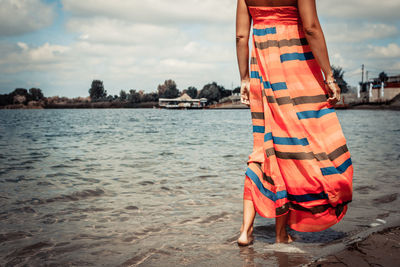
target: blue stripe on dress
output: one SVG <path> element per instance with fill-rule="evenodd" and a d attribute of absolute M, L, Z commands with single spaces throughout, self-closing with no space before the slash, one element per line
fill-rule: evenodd
<path fill-rule="evenodd" d="M 324 199 L 328 199 L 328 197 L 326 193 L 324 192 L 320 192 L 322 193 L 313 193 L 302 195 L 296 195 L 288 194 L 288 199 L 292 201 L 301 202 L 305 202 L 317 200 Z"/>
<path fill-rule="evenodd" d="M 250 78 L 254 78 L 259 79 L 261 78 L 258 71 L 251 71 L 250 76 Z"/>
<path fill-rule="evenodd" d="M 311 110 L 307 111 L 297 112 L 297 115 L 299 119 L 317 118 L 319 118 L 325 115 L 336 111 L 335 110 L 332 106 L 332 108 L 328 108 L 319 110 Z"/>
<path fill-rule="evenodd" d="M 273 91 L 287 89 L 287 86 L 285 82 L 279 82 L 277 83 L 272 83 L 271 86 Z"/>
<path fill-rule="evenodd" d="M 264 89 L 270 89 L 271 87 L 271 86 L 270 82 L 266 81 L 263 82 L 262 79 L 263 78 L 260 79 L 263 84 Z"/>
<path fill-rule="evenodd" d="M 287 191 L 285 190 L 274 193 L 263 186 L 263 185 L 256 173 L 254 172 L 249 168 L 248 167 L 245 174 L 254 182 L 254 183 L 262 194 L 268 198 L 275 202 L 276 201 L 280 199 L 283 199 L 287 197 Z"/>
<path fill-rule="evenodd" d="M 278 137 L 272 136 L 272 134 L 271 132 L 264 134 L 264 143 L 272 139 L 275 144 L 286 145 L 301 145 L 305 146 L 309 145 L 307 138 L 303 138 L 301 139 L 293 137 Z"/>
<path fill-rule="evenodd" d="M 263 79 L 261 75 L 260 75 L 258 71 L 251 71 L 250 75 L 250 79 L 251 78 L 259 79 L 260 81 L 263 85 L 264 89 L 268 89 L 272 88 L 273 91 L 287 89 L 287 86 L 285 82 L 280 82 L 271 84 L 269 81 L 263 81 Z"/>
<path fill-rule="evenodd" d="M 273 137 L 273 140 L 275 144 L 288 145 L 300 145 L 305 146 L 309 145 L 307 138 L 297 139 L 299 138 L 285 137 Z"/>
<path fill-rule="evenodd" d="M 272 140 L 273 136 L 272 137 L 272 132 L 267 132 L 269 133 L 265 133 L 264 138 L 264 142 L 271 140 Z"/>
<path fill-rule="evenodd" d="M 312 53 L 313 52 L 300 53 L 294 52 L 296 53 L 288 53 L 280 55 L 281 62 L 283 62 L 293 60 L 306 60 L 313 59 L 314 57 Z"/>
<path fill-rule="evenodd" d="M 352 165 L 351 157 L 350 159 L 349 157 L 346 161 L 337 167 L 329 167 L 321 168 L 322 173 L 325 177 L 325 175 L 340 174 L 345 172 L 348 168 L 348 167 Z"/>
<path fill-rule="evenodd" d="M 276 27 L 269 27 L 271 28 L 257 29 L 253 29 L 253 35 L 258 36 L 263 36 L 269 34 L 276 34 Z"/>
<path fill-rule="evenodd" d="M 318 193 L 313 193 L 301 195 L 294 195 L 288 194 L 286 190 L 279 191 L 275 193 L 271 191 L 264 187 L 260 179 L 256 173 L 249 167 L 248 167 L 245 174 L 252 180 L 257 187 L 260 192 L 266 197 L 270 199 L 275 202 L 280 199 L 288 198 L 289 200 L 299 202 L 304 202 L 317 200 L 324 199 L 328 199 L 328 195 L 324 192 Z"/>
<path fill-rule="evenodd" d="M 253 132 L 256 133 L 264 133 L 265 131 L 265 127 L 263 126 L 253 126 Z"/>

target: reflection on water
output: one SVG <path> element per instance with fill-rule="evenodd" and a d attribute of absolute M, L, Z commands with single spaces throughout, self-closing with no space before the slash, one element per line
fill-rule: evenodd
<path fill-rule="evenodd" d="M 337 110 L 347 140 L 354 166 L 354 199 L 347 214 L 341 223 L 321 233 L 292 233 L 297 239 L 293 245 L 274 245 L 274 220 L 257 217 L 254 230 L 255 242 L 251 247 L 240 248 L 235 243 L 241 223 L 243 185 L 247 159 L 252 147 L 250 110 L 206 110 L 98 109 L 94 110 L 0 110 L 0 257 L 0 265 L 37 265 L 122 266 L 140 265 L 157 266 L 189 265 L 193 266 L 216 265 L 247 266 L 294 266 L 307 261 L 319 245 L 337 240 L 368 227 L 378 219 L 385 221 L 399 217 L 398 208 L 400 141 L 400 120 L 397 111 Z"/>

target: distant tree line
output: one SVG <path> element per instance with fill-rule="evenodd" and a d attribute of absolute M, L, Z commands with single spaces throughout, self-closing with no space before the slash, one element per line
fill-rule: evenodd
<path fill-rule="evenodd" d="M 78 103 L 109 102 L 114 103 L 117 107 L 120 103 L 133 104 L 158 102 L 159 98 L 176 98 L 186 93 L 192 98 L 206 98 L 209 105 L 210 104 L 216 103 L 222 99 L 231 95 L 240 93 L 240 87 L 230 90 L 223 87 L 215 82 L 207 83 L 200 91 L 195 87 L 191 86 L 183 90 L 179 90 L 175 81 L 169 79 L 158 85 L 155 92 L 146 93 L 142 90 L 131 89 L 125 90 L 120 90 L 119 95 L 115 95 L 107 94 L 102 80 L 93 80 L 88 91 L 89 97 L 85 98 L 81 97 L 74 98 L 60 97 L 56 96 L 52 97 L 44 97 L 40 88 L 32 88 L 28 90 L 23 88 L 17 88 L 12 92 L 8 94 L 0 94 L 0 106 L 12 105 L 16 104 L 28 105 L 31 101 L 39 103 L 38 105 L 44 106 L 49 105 L 55 105 L 58 103 L 64 103 L 71 104 Z M 332 66 L 333 74 L 343 94 L 348 92 L 348 86 L 343 77 L 345 73 L 341 67 Z M 382 81 L 386 81 L 388 77 L 385 72 L 380 72 L 379 77 Z"/>
<path fill-rule="evenodd" d="M 157 102 L 161 98 L 176 98 L 186 93 L 192 98 L 207 98 L 208 103 L 214 103 L 225 97 L 232 95 L 232 93 L 240 93 L 240 87 L 238 87 L 234 90 L 229 90 L 214 82 L 204 85 L 200 92 L 196 87 L 191 86 L 181 91 L 178 89 L 175 81 L 168 79 L 170 80 L 165 80 L 163 84 L 159 84 L 156 92 L 146 93 L 142 90 L 137 91 L 133 89 L 128 90 L 120 90 L 119 95 L 108 95 L 101 80 L 93 80 L 90 89 L 88 91 L 92 102 L 111 101 L 120 101 L 132 103 Z"/>
<path fill-rule="evenodd" d="M 24 88 L 16 88 L 15 90 L 8 94 L 0 94 L 0 106 L 19 104 L 27 105 L 30 101 L 39 101 L 44 99 L 45 98 L 40 88 L 32 88 L 28 90 Z"/>

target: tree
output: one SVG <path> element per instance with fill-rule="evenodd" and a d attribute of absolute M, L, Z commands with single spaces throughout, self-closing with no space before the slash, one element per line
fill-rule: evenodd
<path fill-rule="evenodd" d="M 97 101 L 95 100 L 100 100 L 106 98 L 107 94 L 107 92 L 104 88 L 103 83 L 103 81 L 97 80 L 93 80 L 91 86 L 91 87 L 89 90 L 89 94 L 91 99 Z"/>
<path fill-rule="evenodd" d="M 0 94 L 0 106 L 3 106 L 8 105 L 13 103 L 13 98 L 9 95 L 11 94 Z"/>
<path fill-rule="evenodd" d="M 231 92 L 235 94 L 240 94 L 240 91 L 241 87 L 237 87 Z"/>
<path fill-rule="evenodd" d="M 331 68 L 333 72 L 333 76 L 337 82 L 338 85 L 341 90 L 341 93 L 345 93 L 348 92 L 348 88 L 347 83 L 344 79 L 343 76 L 344 76 L 344 72 L 342 68 L 342 67 L 332 65 Z"/>
<path fill-rule="evenodd" d="M 148 93 L 143 95 L 142 100 L 142 102 L 157 102 L 159 97 L 158 98 L 158 93 L 152 92 L 154 93 Z"/>
<path fill-rule="evenodd" d="M 232 95 L 232 90 L 226 89 L 222 86 L 219 86 L 219 89 L 221 94 L 221 98 L 227 97 Z"/>
<path fill-rule="evenodd" d="M 127 100 L 127 95 L 126 91 L 122 90 L 121 89 L 119 96 L 120 100 L 123 101 Z"/>
<path fill-rule="evenodd" d="M 379 76 L 378 76 L 380 81 L 382 82 L 386 82 L 388 80 L 388 76 L 383 70 L 380 74 L 379 72 Z"/>
<path fill-rule="evenodd" d="M 219 101 L 220 98 L 221 100 L 221 93 L 219 87 L 216 82 L 211 83 L 207 84 L 206 84 L 200 92 L 199 94 L 199 98 L 207 98 L 208 102 L 210 103 Z"/>
<path fill-rule="evenodd" d="M 42 89 L 36 88 L 31 88 L 30 90 L 29 88 L 29 92 L 32 98 L 32 100 L 37 101 L 44 98 L 44 96 L 41 90 Z"/>
<path fill-rule="evenodd" d="M 141 102 L 141 98 L 140 93 L 136 92 L 137 91 L 132 89 L 130 90 L 129 91 L 128 99 L 130 103 L 139 103 Z"/>
<path fill-rule="evenodd" d="M 21 95 L 25 96 L 29 95 L 28 90 L 24 88 L 17 88 L 12 92 L 10 93 L 13 95 Z"/>
<path fill-rule="evenodd" d="M 198 97 L 201 98 L 207 98 L 209 103 L 213 102 L 217 102 L 222 98 L 232 95 L 232 90 L 227 90 L 222 86 L 218 85 L 215 81 L 204 86 L 202 90 L 200 92 Z"/>
<path fill-rule="evenodd" d="M 187 88 L 186 93 L 192 98 L 196 98 L 198 94 L 198 92 L 197 88 L 191 86 Z"/>
<path fill-rule="evenodd" d="M 162 98 L 175 98 L 179 96 L 179 91 L 176 84 L 173 80 L 169 79 L 170 80 L 165 80 L 164 84 L 158 85 L 158 89 L 157 87 L 159 97 Z"/>
<path fill-rule="evenodd" d="M 32 100 L 32 96 L 29 94 L 27 89 L 23 88 L 16 88 L 14 91 L 9 94 L 11 99 L 12 103 L 18 103 L 26 105 L 28 102 Z"/>

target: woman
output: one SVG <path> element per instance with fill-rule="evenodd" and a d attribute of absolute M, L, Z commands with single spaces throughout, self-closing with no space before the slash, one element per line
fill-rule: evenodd
<path fill-rule="evenodd" d="M 350 153 L 333 105 L 340 100 L 340 90 L 333 76 L 323 33 L 317 16 L 315 0 L 238 0 L 236 28 L 237 55 L 241 82 L 241 102 L 250 106 L 253 126 L 253 151 L 249 157 L 244 186 L 243 222 L 237 242 L 241 245 L 252 244 L 253 221 L 257 211 L 261 217 L 276 218 L 276 242 L 291 242 L 293 238 L 287 233 L 286 225 L 295 230 L 306 232 L 322 231 L 341 221 L 347 210 L 347 205 L 352 199 L 352 185 L 353 169 Z M 248 44 L 252 19 L 253 21 L 253 37 L 251 59 Z"/>

